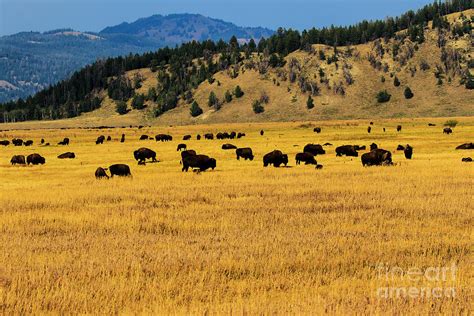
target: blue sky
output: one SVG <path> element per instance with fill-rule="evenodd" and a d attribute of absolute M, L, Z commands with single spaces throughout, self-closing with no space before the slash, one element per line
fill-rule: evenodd
<path fill-rule="evenodd" d="M 70 27 L 82 31 L 99 31 L 105 27 L 118 24 L 124 21 L 131 22 L 141 17 L 145 17 L 155 14 L 186 13 L 198 13 L 232 22 L 242 26 L 262 26 L 274 29 L 280 26 L 300 29 L 332 25 L 352 24 L 364 19 L 372 19 L 398 15 L 410 9 L 417 9 L 433 0 L 127 0 L 0 0 L 0 35 L 12 34 L 22 31 L 45 31 L 58 28 Z"/>

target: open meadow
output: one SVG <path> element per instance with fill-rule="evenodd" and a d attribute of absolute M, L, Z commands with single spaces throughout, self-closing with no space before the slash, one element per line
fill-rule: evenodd
<path fill-rule="evenodd" d="M 442 313 L 465 314 L 472 310 L 474 199 L 474 164 L 460 162 L 463 157 L 474 157 L 474 150 L 454 150 L 457 145 L 474 141 L 474 117 L 460 117 L 452 135 L 443 134 L 443 123 L 449 118 L 384 120 L 375 120 L 371 134 L 366 133 L 369 121 L 341 121 L 274 123 L 258 123 L 106 129 L 53 129 L 0 131 L 0 140 L 13 138 L 32 139 L 35 143 L 29 147 L 0 146 L 0 314 L 46 313 L 249 313 L 253 314 L 316 313 Z M 394 167 L 362 167 L 360 157 L 335 157 L 336 146 L 348 144 L 369 146 L 373 142 L 393 153 Z M 180 156 L 176 149 L 179 143 L 217 160 L 217 169 L 204 172 L 181 172 Z M 322 144 L 333 143 L 317 161 L 325 167 L 317 171 L 313 165 L 295 165 L 294 157 L 308 143 Z M 96 180 L 93 174 L 98 166 L 107 167 L 116 162 L 130 165 L 133 177 Z M 288 154 L 290 162 L 287 168 L 263 167 L 262 156 L 275 148 Z M 11 166 L 12 155 L 38 153 L 46 158 L 46 164 L 37 166 Z M 247 136 L 232 140 L 196 140 L 195 135 L 219 131 L 245 132 Z M 138 166 L 132 151 L 145 146 L 157 152 L 159 162 Z M 220 149 L 225 142 L 254 149 L 254 161 L 236 160 L 234 151 Z M 174 137 L 172 142 L 138 141 L 141 134 L 154 135 L 166 132 Z M 413 160 L 406 160 L 402 151 L 395 151 L 398 144 L 414 146 Z M 59 160 L 56 156 L 67 151 L 75 152 L 76 159 Z M 112 140 L 96 146 L 95 139 L 100 135 L 111 136 Z M 55 145 L 65 137 L 71 138 L 69 147 Z M 52 145 L 47 147 L 38 145 L 41 138 Z M 190 141 L 181 141 L 185 133 L 193 136 Z M 319 135 L 312 131 L 317 125 L 323 129 Z M 125 143 L 118 142 L 122 133 L 126 135 Z M 400 133 L 395 130 L 398 123 L 404 127 Z M 410 271 L 421 272 L 416 279 Z"/>

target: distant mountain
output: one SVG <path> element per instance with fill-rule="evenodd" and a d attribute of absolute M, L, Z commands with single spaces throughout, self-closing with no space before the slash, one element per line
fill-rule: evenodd
<path fill-rule="evenodd" d="M 60 29 L 42 33 L 36 32 L 23 32 L 8 36 L 0 37 L 0 103 L 29 96 L 56 82 L 69 77 L 78 69 L 101 58 L 151 51 L 167 45 L 171 46 L 193 40 L 219 39 L 228 40 L 234 35 L 241 40 L 258 39 L 272 35 L 273 31 L 263 28 L 254 28 L 240 27 L 228 22 L 193 14 L 175 14 L 166 16 L 156 15 L 147 18 L 143 18 L 131 23 L 123 23 L 119 25 L 108 27 L 98 33 L 92 32 L 82 32 L 70 29 Z"/>

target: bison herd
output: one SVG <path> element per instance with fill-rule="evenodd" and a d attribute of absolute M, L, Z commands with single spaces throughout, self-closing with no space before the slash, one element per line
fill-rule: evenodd
<path fill-rule="evenodd" d="M 197 154 L 195 150 L 188 149 L 186 144 L 179 143 L 176 151 L 180 151 L 182 170 L 186 172 L 190 169 L 202 172 L 210 169 L 214 170 L 217 165 L 216 159 L 203 154 Z M 369 151 L 361 155 L 362 166 L 372 166 L 393 165 L 391 152 L 381 148 L 376 144 L 372 143 Z M 322 146 L 333 146 L 329 142 L 322 145 L 310 143 L 304 146 L 303 152 L 297 153 L 295 157 L 296 164 L 314 165 L 316 169 L 323 169 L 322 165 L 318 164 L 316 156 L 325 155 L 326 151 Z M 94 175 L 98 179 L 107 179 L 114 176 L 131 176 L 130 166 L 123 164 L 115 164 L 106 168 L 98 167 Z M 277 168 L 281 166 L 287 166 L 289 162 L 288 155 L 279 150 L 273 150 L 263 156 L 263 167 L 272 166 Z M 13 165 L 37 165 L 46 163 L 46 159 L 39 154 L 34 153 L 27 156 L 21 155 L 14 155 L 9 162 Z M 158 162 L 156 152 L 146 147 L 141 147 L 132 153 L 139 165 L 144 165 L 148 162 Z M 359 157 L 359 152 L 367 150 L 365 145 L 342 145 L 335 149 L 336 156 Z M 237 160 L 243 159 L 253 161 L 255 156 L 251 148 L 247 147 L 239 148 L 232 144 L 227 143 L 222 145 L 222 150 L 235 150 Z M 209 132 L 203 135 L 204 139 L 211 140 L 215 138 L 219 140 L 242 138 L 247 134 L 240 132 L 220 132 L 215 135 Z M 164 142 L 173 141 L 173 136 L 166 134 L 158 134 L 154 138 L 147 135 L 141 135 L 138 140 L 152 140 Z M 395 150 L 403 152 L 406 159 L 413 159 L 413 147 L 408 144 L 398 146 Z M 34 144 L 32 140 L 25 141 L 15 138 L 11 142 L 15 146 L 30 146 Z M 113 139 L 109 136 L 101 135 L 96 139 L 95 144 L 102 144 Z M 58 159 L 73 159 L 77 156 L 72 152 L 67 152 L 57 156 Z M 456 147 L 456 150 L 465 150 L 474 149 L 474 143 L 466 143 Z M 57 144 L 65 146 L 70 145 L 70 139 L 66 137 Z M 0 145 L 6 146 L 11 145 L 9 140 L 1 140 Z M 192 140 L 192 135 L 183 135 L 183 141 Z M 442 132 L 448 134 L 452 133 L 451 128 L 444 128 Z M 471 157 L 462 158 L 462 162 L 473 162 Z M 125 143 L 125 134 L 121 134 L 120 143 Z M 321 128 L 317 127 L 312 130 L 316 133 L 321 133 Z M 46 146 L 50 143 L 45 143 L 44 139 L 41 139 L 41 146 Z M 401 132 L 402 126 L 398 125 L 397 132 Z M 198 134 L 195 139 L 200 140 L 202 136 Z M 261 130 L 259 134 L 263 136 L 265 131 Z M 368 126 L 369 134 L 372 126 Z"/>

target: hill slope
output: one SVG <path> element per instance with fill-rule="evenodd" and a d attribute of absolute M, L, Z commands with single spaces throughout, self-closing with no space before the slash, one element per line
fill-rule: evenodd
<path fill-rule="evenodd" d="M 258 39 L 270 36 L 274 31 L 262 28 L 252 28 L 240 27 L 230 23 L 198 15 L 182 14 L 175 14 L 167 16 L 154 16 L 138 20 L 132 23 L 123 23 L 117 26 L 109 27 L 99 33 L 85 32 L 80 32 L 69 29 L 56 30 L 43 33 L 35 32 L 26 32 L 0 37 L 0 103 L 7 101 L 25 97 L 39 91 L 52 84 L 69 77 L 78 69 L 100 58 L 152 51 L 168 45 L 172 46 L 194 40 L 221 39 L 228 40 L 234 35 L 243 40 Z"/>

